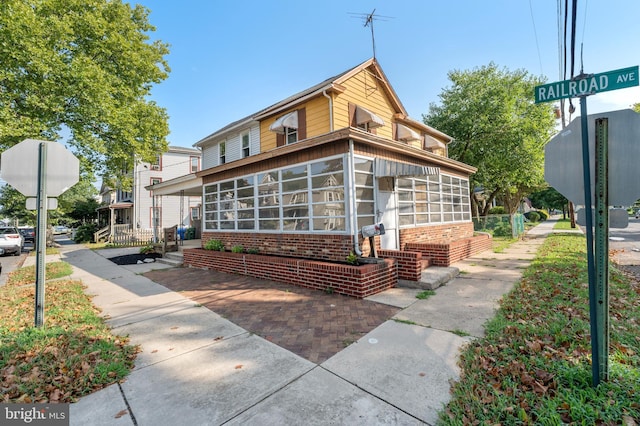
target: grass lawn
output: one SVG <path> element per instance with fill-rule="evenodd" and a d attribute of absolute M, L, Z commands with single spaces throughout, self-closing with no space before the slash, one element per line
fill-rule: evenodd
<path fill-rule="evenodd" d="M 33 266 L 19 269 L 11 273 L 5 286 L 0 287 L 0 385 L 2 391 L 0 402 L 46 403 L 55 402 L 72 402 L 87 394 L 123 379 L 131 370 L 138 349 L 127 344 L 127 339 L 112 335 L 99 313 L 85 294 L 81 282 L 66 278 L 73 272 L 71 266 L 64 262 L 52 262 L 46 264 L 44 327 L 34 328 L 35 270 Z"/>
<path fill-rule="evenodd" d="M 559 230 L 567 230 L 578 229 L 576 228 L 571 228 L 571 223 L 570 219 L 559 219 L 554 227 L 554 229 Z"/>
<path fill-rule="evenodd" d="M 503 300 L 495 318 L 487 323 L 486 336 L 469 344 L 460 356 L 461 380 L 452 388 L 452 399 L 440 416 L 441 423 L 447 425 L 539 425 L 573 424 L 578 425 L 612 424 L 640 425 L 640 283 L 612 268 L 610 280 L 610 378 L 594 389 L 591 385 L 591 350 L 585 237 L 579 234 L 555 234 L 548 237 L 522 279 Z"/>

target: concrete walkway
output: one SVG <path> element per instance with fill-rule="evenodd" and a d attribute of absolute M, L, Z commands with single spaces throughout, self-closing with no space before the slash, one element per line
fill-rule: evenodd
<path fill-rule="evenodd" d="M 96 305 L 100 307 L 117 335 L 130 335 L 131 343 L 142 345 L 134 369 L 125 381 L 94 393 L 71 405 L 70 420 L 72 425 L 246 425 L 317 425 L 340 424 L 358 425 L 391 424 L 398 425 L 435 424 L 439 412 L 449 400 L 450 383 L 459 378 L 457 359 L 461 347 L 470 340 L 484 335 L 483 323 L 493 316 L 499 300 L 519 279 L 547 235 L 552 231 L 555 221 L 550 219 L 529 231 L 527 237 L 499 254 L 489 251 L 454 265 L 461 270 L 460 276 L 437 290 L 435 295 L 425 300 L 414 298 L 420 290 L 395 288 L 368 299 L 402 308 L 394 319 L 386 322 L 321 364 L 312 363 L 243 329 L 196 303 L 140 275 L 151 268 L 168 267 L 157 263 L 119 267 L 106 259 L 123 252 L 110 251 L 97 253 L 75 245 L 64 246 L 59 257 L 74 266 L 74 278 L 82 280 Z"/>

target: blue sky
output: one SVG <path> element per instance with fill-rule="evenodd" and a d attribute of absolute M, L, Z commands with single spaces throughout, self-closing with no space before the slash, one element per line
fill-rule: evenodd
<path fill-rule="evenodd" d="M 168 79 L 152 89 L 152 99 L 168 110 L 170 118 L 170 145 L 189 146 L 222 127 L 363 62 L 372 56 L 371 33 L 360 16 L 374 11 L 380 18 L 374 21 L 376 57 L 411 117 L 419 120 L 448 84 L 447 73 L 453 69 L 470 70 L 493 62 L 510 70 L 525 69 L 535 75 L 545 75 L 550 82 L 559 80 L 557 1 L 553 0 L 349 0 L 300 0 L 296 1 L 220 0 L 137 0 L 151 10 L 149 21 L 158 28 L 150 37 L 169 43 L 171 52 L 167 59 L 172 70 Z M 640 2 L 636 0 L 579 0 L 576 39 L 577 73 L 580 68 L 580 43 L 584 44 L 584 71 L 590 74 L 639 65 Z M 588 113 L 622 109 L 640 101 L 640 88 L 631 88 L 589 96 L 587 103 Z"/>

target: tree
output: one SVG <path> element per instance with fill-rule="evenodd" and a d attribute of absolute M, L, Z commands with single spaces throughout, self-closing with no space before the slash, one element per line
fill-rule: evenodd
<path fill-rule="evenodd" d="M 479 170 L 471 177 L 472 205 L 474 214 L 486 215 L 494 198 L 499 197 L 503 200 L 506 210 L 512 213 L 516 211 L 523 196 L 544 184 L 543 172 L 544 160 L 544 145 L 554 132 L 554 116 L 551 104 L 534 104 L 534 86 L 541 84 L 543 80 L 531 76 L 524 70 L 510 71 L 498 68 L 494 63 L 469 71 L 450 71 L 448 76 L 453 85 L 439 95 L 441 104 L 430 103 L 429 114 L 423 116 L 423 122 L 455 138 L 449 146 L 449 157 L 473 166 Z M 474 195 L 474 189 L 481 189 L 476 193 L 483 193 L 486 203 L 481 207 L 479 197 Z"/>
<path fill-rule="evenodd" d="M 565 207 L 568 203 L 568 201 L 565 197 L 552 187 L 548 187 L 540 191 L 535 192 L 529 195 L 529 198 L 533 206 L 538 209 L 546 208 L 547 209 L 553 209 L 565 211 Z"/>
<path fill-rule="evenodd" d="M 639 113 L 640 113 L 640 103 L 635 103 L 632 107 L 633 110 Z"/>
<path fill-rule="evenodd" d="M 147 21 L 149 10 L 140 5 L 132 6 L 119 0 L 1 0 L 0 5 L 0 128 L 0 149 L 6 149 L 27 138 L 33 138 L 66 142 L 80 159 L 84 170 L 107 176 L 117 176 L 131 164 L 134 158 L 152 162 L 156 154 L 166 152 L 168 128 L 166 111 L 148 99 L 152 85 L 166 79 L 169 68 L 163 57 L 169 53 L 167 45 L 158 41 L 150 42 L 148 34 L 156 29 Z"/>

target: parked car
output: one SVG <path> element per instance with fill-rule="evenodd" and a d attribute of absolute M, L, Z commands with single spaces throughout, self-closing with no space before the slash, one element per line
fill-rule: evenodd
<path fill-rule="evenodd" d="M 21 234 L 16 227 L 0 227 L 0 249 L 2 252 L 1 254 L 7 254 L 12 253 L 17 256 L 20 255 L 24 244 L 24 240 Z"/>
<path fill-rule="evenodd" d="M 69 230 L 66 226 L 62 225 L 58 225 L 53 227 L 53 234 L 55 235 L 66 234 L 70 232 Z"/>
<path fill-rule="evenodd" d="M 30 243 L 28 242 L 34 243 L 35 241 L 35 229 L 31 227 L 21 227 L 23 228 L 19 228 L 19 230 L 23 237 L 25 243 Z"/>

